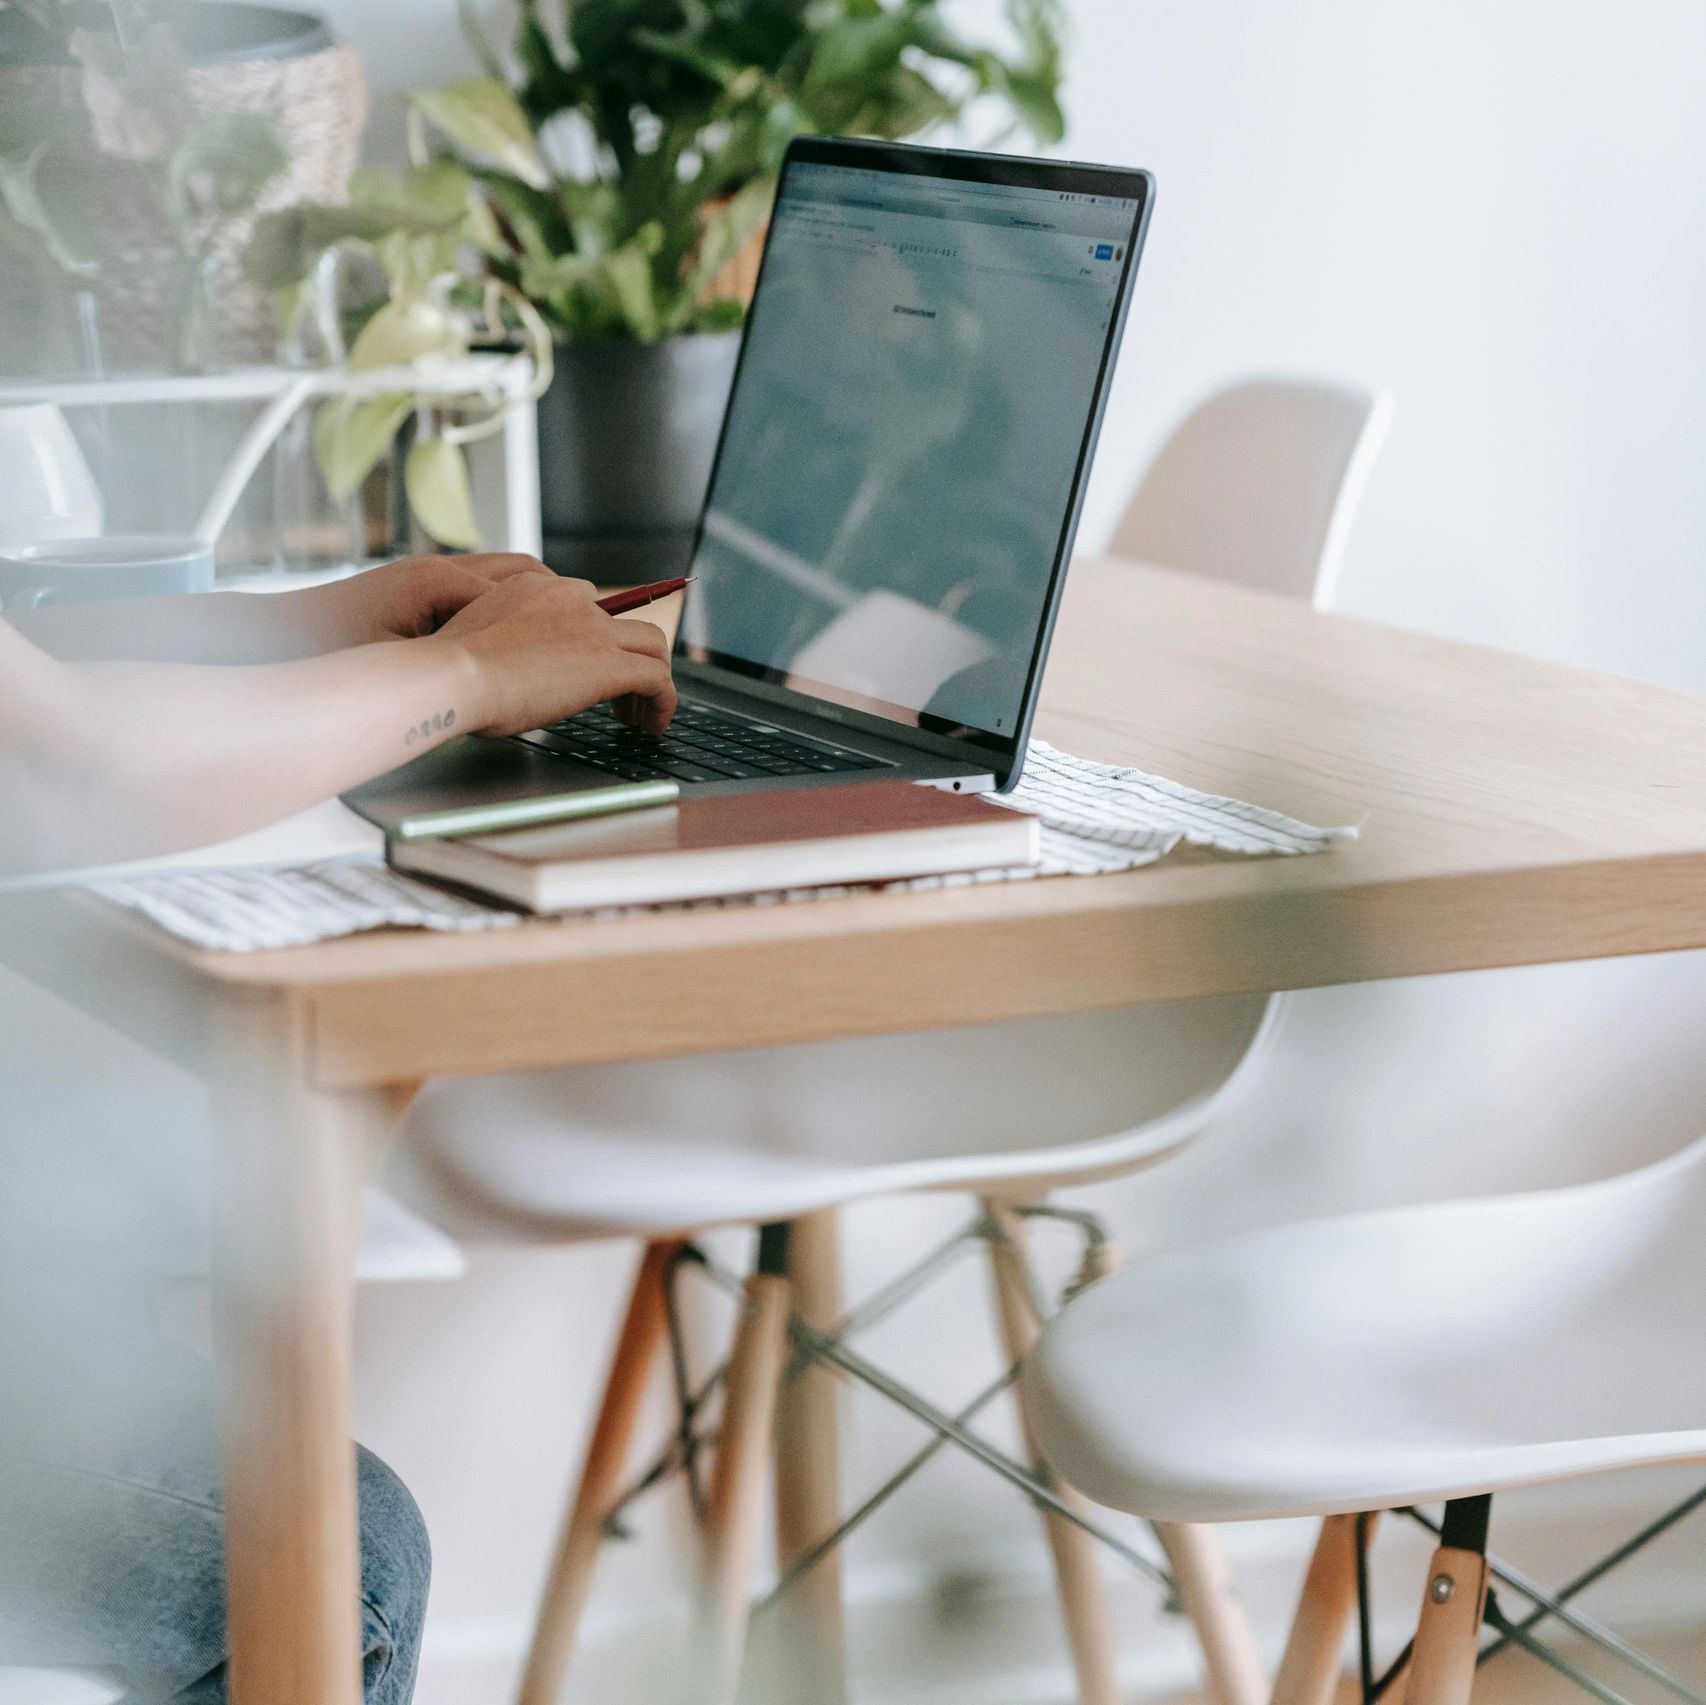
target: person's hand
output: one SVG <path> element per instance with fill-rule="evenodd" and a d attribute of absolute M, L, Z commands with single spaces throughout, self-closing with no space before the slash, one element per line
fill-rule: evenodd
<path fill-rule="evenodd" d="M 555 578 L 548 569 L 534 557 L 515 553 L 490 553 L 453 556 L 430 555 L 395 561 L 299 595 L 312 602 L 314 623 L 325 650 L 431 634 L 476 598 L 498 584 L 520 576 Z"/>
<path fill-rule="evenodd" d="M 456 647 L 471 671 L 471 732 L 509 735 L 540 727 L 609 699 L 622 719 L 660 734 L 673 718 L 676 701 L 665 634 L 653 624 L 629 618 L 614 618 L 598 608 L 591 583 L 519 572 L 492 585 L 446 620 L 426 643 Z"/>

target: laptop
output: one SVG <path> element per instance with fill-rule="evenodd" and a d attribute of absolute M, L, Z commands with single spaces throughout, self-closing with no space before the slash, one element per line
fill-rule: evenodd
<path fill-rule="evenodd" d="M 1152 178 L 1139 170 L 812 137 L 789 147 L 695 542 L 673 658 L 681 708 L 661 737 L 625 727 L 605 705 L 513 739 L 459 739 L 345 797 L 382 827 L 427 812 L 665 776 L 694 791 L 738 792 L 900 778 L 961 791 L 1007 790 L 1016 784 L 1153 197 Z"/>

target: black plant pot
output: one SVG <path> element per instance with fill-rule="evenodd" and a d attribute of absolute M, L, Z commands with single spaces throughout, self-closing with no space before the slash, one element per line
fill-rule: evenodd
<path fill-rule="evenodd" d="M 558 344 L 554 380 L 538 406 L 544 558 L 555 571 L 617 586 L 684 573 L 739 350 L 739 333 L 682 336 L 653 343 L 605 341 Z"/>

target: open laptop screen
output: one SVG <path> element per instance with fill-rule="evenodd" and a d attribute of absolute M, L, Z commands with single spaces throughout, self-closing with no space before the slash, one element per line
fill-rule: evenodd
<path fill-rule="evenodd" d="M 683 618 L 683 654 L 907 725 L 1007 746 L 1019 736 L 1072 524 L 1143 215 L 1143 175 L 901 150 L 871 150 L 890 167 L 867 166 L 858 147 L 798 144 L 785 171 L 691 572 L 699 578 Z M 1127 192 L 1103 195 L 1059 186 L 1089 179 Z M 944 174 L 1005 168 L 1018 182 Z M 855 165 L 813 159 L 813 150 L 852 155 Z"/>

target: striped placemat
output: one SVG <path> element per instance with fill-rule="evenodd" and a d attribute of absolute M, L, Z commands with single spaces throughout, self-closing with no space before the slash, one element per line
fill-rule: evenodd
<path fill-rule="evenodd" d="M 1184 843 L 1244 856 L 1313 854 L 1357 835 L 1356 826 L 1314 826 L 1257 805 L 1208 793 L 1138 770 L 1074 757 L 1040 741 L 1032 742 L 1020 786 L 998 801 L 1039 817 L 1042 860 L 1037 866 L 916 879 L 877 886 L 906 891 L 1052 876 L 1106 874 L 1152 863 Z M 391 871 L 375 853 L 281 868 L 193 869 L 91 883 L 91 892 L 140 913 L 178 938 L 205 949 L 236 952 L 296 946 L 385 927 L 462 931 L 514 927 L 525 914 L 473 900 Z M 845 896 L 850 888 L 795 889 L 654 907 L 616 908 L 567 916 L 618 916 L 650 911 L 806 902 Z"/>

